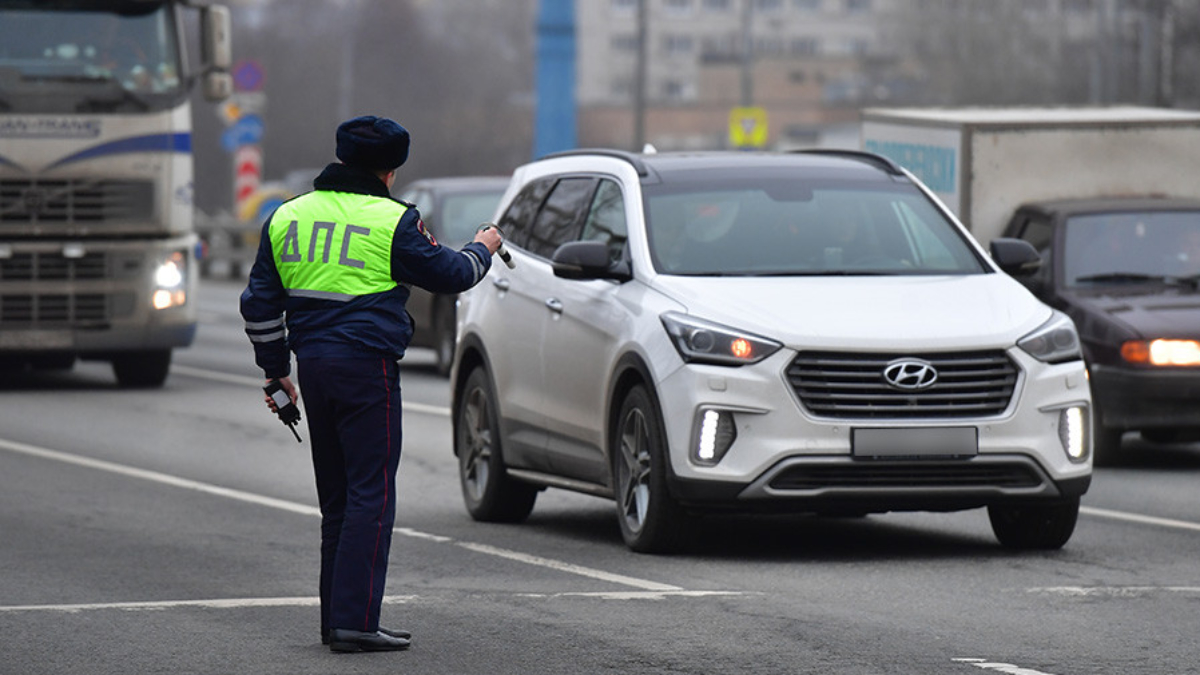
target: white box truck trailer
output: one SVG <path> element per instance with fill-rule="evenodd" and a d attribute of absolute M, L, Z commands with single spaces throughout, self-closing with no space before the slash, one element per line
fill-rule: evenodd
<path fill-rule="evenodd" d="M 1046 108 L 872 108 L 862 111 L 861 148 L 889 157 L 922 179 L 984 245 L 1000 235 L 1019 205 L 1052 199 L 1149 196 L 1200 197 L 1200 111 L 1124 106 L 1120 107 Z"/>

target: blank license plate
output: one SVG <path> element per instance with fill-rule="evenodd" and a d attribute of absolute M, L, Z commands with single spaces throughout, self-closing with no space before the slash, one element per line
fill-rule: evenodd
<path fill-rule="evenodd" d="M 71 348 L 73 344 L 73 337 L 71 331 L 57 330 L 14 330 L 10 331 L 0 331 L 0 348 L 17 349 L 45 350 Z"/>
<path fill-rule="evenodd" d="M 961 457 L 978 455 L 978 433 L 975 427 L 949 427 L 945 428 L 887 428 L 853 429 L 851 435 L 852 455 L 857 458 L 908 458 Z"/>

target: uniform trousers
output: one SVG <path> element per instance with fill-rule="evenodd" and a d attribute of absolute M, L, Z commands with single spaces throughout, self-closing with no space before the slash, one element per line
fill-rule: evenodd
<path fill-rule="evenodd" d="M 395 480 L 401 453 L 401 402 L 398 364 L 392 358 L 367 356 L 362 358 L 318 358 L 297 360 L 297 371 L 310 437 L 317 492 L 322 516 L 321 535 L 320 599 L 322 636 L 334 628 L 373 632 L 378 630 L 394 521 L 396 495 Z"/>

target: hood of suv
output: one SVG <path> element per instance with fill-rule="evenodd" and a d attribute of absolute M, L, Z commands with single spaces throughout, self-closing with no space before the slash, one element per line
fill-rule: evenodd
<path fill-rule="evenodd" d="M 797 349 L 882 350 L 937 350 L 1007 348 L 1050 318 L 1051 311 L 1018 283 L 1002 273 L 960 276 L 749 277 L 701 277 L 659 276 L 653 285 L 683 305 L 691 315 L 762 335 Z"/>

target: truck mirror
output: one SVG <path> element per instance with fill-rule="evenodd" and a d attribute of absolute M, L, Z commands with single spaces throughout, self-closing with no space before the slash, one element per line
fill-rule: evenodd
<path fill-rule="evenodd" d="M 204 77 L 203 85 L 205 98 L 210 101 L 216 102 L 226 100 L 232 95 L 233 89 L 233 80 L 231 74 L 224 72 L 214 72 L 207 73 Z"/>
<path fill-rule="evenodd" d="M 204 63 L 207 68 L 225 72 L 231 68 L 232 61 L 231 27 L 230 14 L 228 8 L 220 5 L 212 5 L 201 8 L 202 55 Z"/>
<path fill-rule="evenodd" d="M 1040 268 L 1042 261 L 1036 249 L 1028 242 L 1020 239 L 1004 238 L 998 238 L 991 241 L 989 249 L 992 258 L 1003 271 L 1013 276 L 1028 276 L 1033 274 Z"/>

